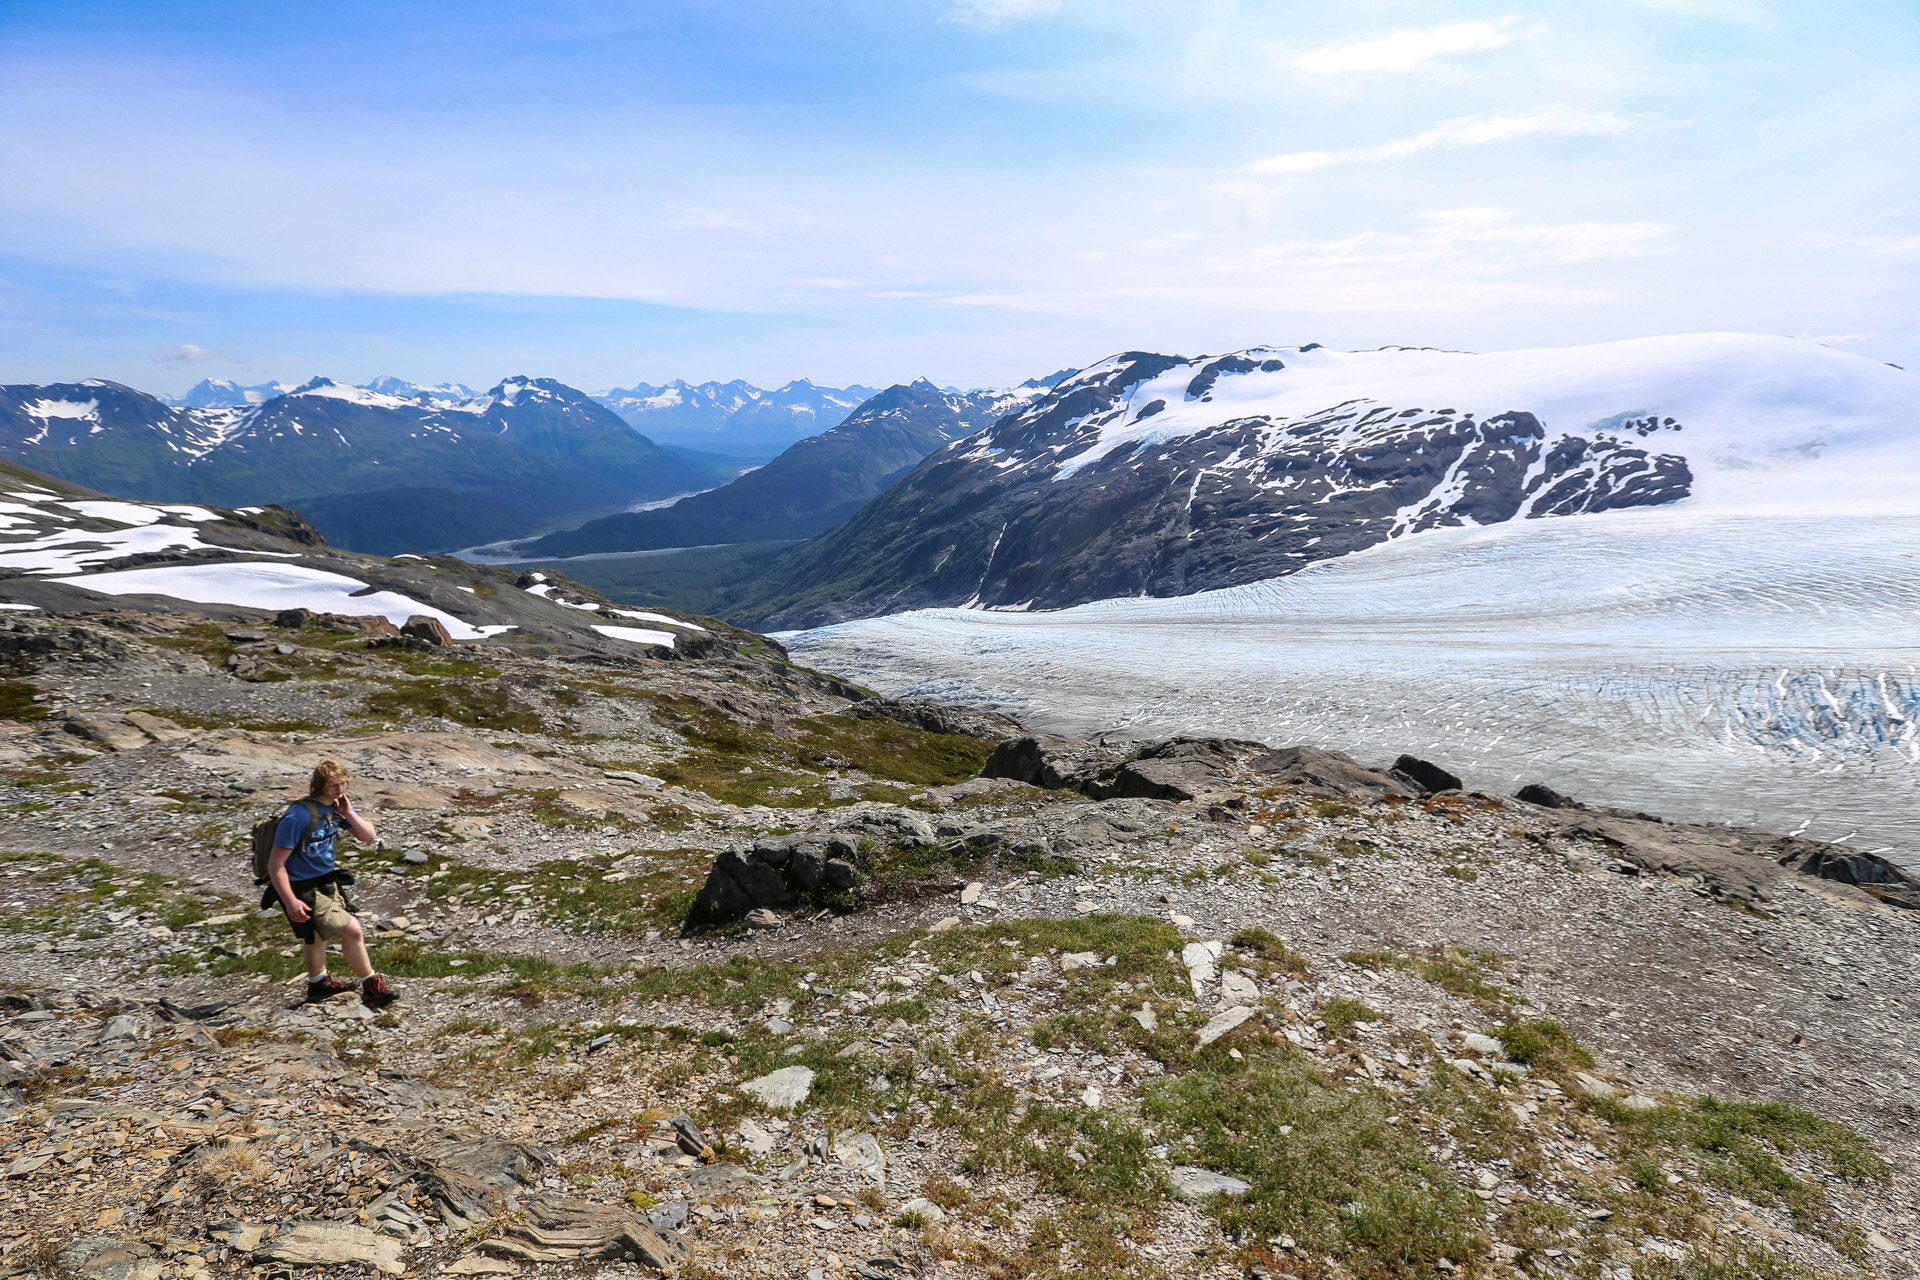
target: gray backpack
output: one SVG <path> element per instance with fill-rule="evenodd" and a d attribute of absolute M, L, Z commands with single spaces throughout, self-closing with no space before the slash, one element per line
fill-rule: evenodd
<path fill-rule="evenodd" d="M 255 824 L 251 830 L 251 860 L 255 885 L 269 885 L 268 868 L 278 826 L 286 811 L 281 814 L 265 818 Z M 298 847 L 294 849 L 295 856 L 302 851 L 322 820 L 322 806 L 310 799 L 304 799 L 297 802 L 307 808 L 310 818 L 309 826 Z"/>

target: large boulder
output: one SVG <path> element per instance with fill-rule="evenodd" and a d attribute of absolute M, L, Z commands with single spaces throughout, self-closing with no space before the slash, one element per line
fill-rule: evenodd
<path fill-rule="evenodd" d="M 1920 910 L 1920 879 L 1874 854 L 1829 843 L 1735 827 L 1665 822 L 1647 815 L 1630 815 L 1625 811 L 1583 807 L 1568 811 L 1556 834 L 1598 840 L 1609 846 L 1621 862 L 1639 870 L 1699 879 L 1712 894 L 1748 902 L 1766 902 L 1788 874 L 1798 874 L 1857 891 L 1859 901 L 1875 900 L 1892 906 Z"/>
<path fill-rule="evenodd" d="M 1463 783 L 1458 776 L 1437 765 L 1408 754 L 1402 754 L 1395 762 L 1390 771 L 1393 775 L 1411 784 L 1425 794 L 1431 794 L 1462 789 Z"/>
<path fill-rule="evenodd" d="M 1560 828 L 1560 834 L 1597 840 L 1609 846 L 1621 861 L 1642 871 L 1699 879 L 1712 894 L 1746 902 L 1768 901 L 1785 874 L 1778 863 L 1756 853 L 1736 829 L 1670 824 L 1616 816 L 1596 811 L 1575 811 Z"/>
<path fill-rule="evenodd" d="M 1266 751 L 1264 744 L 1235 739 L 1180 737 L 1148 744 L 1129 760 L 1085 785 L 1086 792 L 1095 799 L 1126 798 L 1190 800 L 1205 792 L 1227 787 L 1238 764 L 1251 754 Z"/>
<path fill-rule="evenodd" d="M 412 615 L 400 629 L 400 634 L 437 646 L 447 646 L 453 643 L 450 631 L 436 618 L 429 615 Z"/>
<path fill-rule="evenodd" d="M 1524 786 L 1514 794 L 1514 798 L 1523 802 L 1552 809 L 1584 808 L 1580 803 L 1544 784 L 1535 783 Z"/>
<path fill-rule="evenodd" d="M 767 836 L 749 846 L 728 848 L 718 856 L 696 900 L 690 919 L 694 923 L 711 925 L 741 919 L 754 910 L 781 910 L 805 903 L 829 901 L 851 888 L 856 877 L 855 868 L 845 859 L 855 851 L 855 841 L 844 834 Z"/>
<path fill-rule="evenodd" d="M 1417 788 L 1385 772 L 1367 768 L 1345 753 L 1304 746 L 1296 746 L 1264 753 L 1251 759 L 1247 766 L 1283 784 L 1322 792 L 1344 799 L 1376 799 L 1387 794 L 1410 798 L 1419 794 Z"/>
<path fill-rule="evenodd" d="M 1920 909 L 1920 880 L 1878 855 L 1830 843 L 1787 836 L 1773 841 L 1767 851 L 1780 865 L 1799 874 L 1853 886 L 1886 903 L 1909 909 Z"/>
<path fill-rule="evenodd" d="M 982 768 L 980 776 L 984 778 L 1005 778 L 1053 790 L 1079 786 L 1086 777 L 1085 745 L 1052 735 L 1038 734 L 1004 739 L 989 756 Z"/>

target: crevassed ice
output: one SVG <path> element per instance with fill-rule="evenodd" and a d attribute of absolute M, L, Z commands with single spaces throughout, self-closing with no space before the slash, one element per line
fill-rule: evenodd
<path fill-rule="evenodd" d="M 1424 533 L 1279 579 L 1174 599 L 1118 599 L 1045 614 L 931 609 L 786 636 L 797 659 L 898 696 L 930 696 L 998 706 L 1038 726 L 1076 733 L 1109 730 L 1141 737 L 1203 732 L 1338 748 L 1376 764 L 1408 751 L 1454 768 L 1474 787 L 1505 792 L 1537 780 L 1589 801 L 1636 807 L 1677 819 L 1735 821 L 1873 848 L 1920 868 L 1920 516 L 1717 517 L 1686 510 L 1641 510 Z"/>

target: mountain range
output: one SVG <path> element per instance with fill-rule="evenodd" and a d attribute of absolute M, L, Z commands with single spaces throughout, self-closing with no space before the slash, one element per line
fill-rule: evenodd
<path fill-rule="evenodd" d="M 877 390 L 865 386 L 823 387 L 801 378 L 769 390 L 744 381 L 691 383 L 678 379 L 659 385 L 640 383 L 591 396 L 653 441 L 732 456 L 761 457 L 775 455 L 794 442 L 836 426 Z M 273 381 L 247 385 L 224 379 L 204 379 L 182 395 L 158 397 L 179 408 L 221 408 L 257 405 L 297 390 L 296 384 Z M 358 386 L 364 390 L 445 408 L 475 399 L 481 393 L 460 383 L 426 385 L 384 375 Z"/>
<path fill-rule="evenodd" d="M 1340 353 L 1312 344 L 1195 358 L 1130 351 L 1084 369 L 987 429 L 940 447 L 841 526 L 784 554 L 729 593 L 725 615 L 768 628 L 794 628 L 931 606 L 1048 610 L 1113 597 L 1176 596 L 1274 578 L 1428 529 L 1569 516 L 1685 502 L 1706 510 L 1766 513 L 1914 508 L 1920 481 L 1912 444 L 1920 417 L 1920 377 L 1806 341 L 1726 333 L 1649 339 L 1554 350 L 1481 354 L 1402 348 Z"/>
<path fill-rule="evenodd" d="M 877 393 L 837 426 L 793 444 L 770 462 L 719 488 L 686 497 L 668 507 L 611 515 L 524 544 L 522 555 L 562 557 L 598 553 L 808 538 L 839 525 L 926 455 L 945 444 L 971 434 L 1048 392 L 1048 380 L 1032 380 L 1015 389 L 953 392 L 922 379 Z"/>
<path fill-rule="evenodd" d="M 595 397 L 638 430 L 659 442 L 725 454 L 762 457 L 776 454 L 801 439 L 835 427 L 877 392 L 874 388 L 854 385 L 843 388 L 820 387 L 803 378 L 767 391 L 740 380 L 691 384 L 677 379 L 660 386 L 640 382 L 629 388 L 615 388 Z"/>
<path fill-rule="evenodd" d="M 175 406 L 128 387 L 100 380 L 45 386 L 0 386 L 0 455 L 88 487 L 136 498 L 221 504 L 276 502 L 296 507 L 341 546 L 375 552 L 444 549 L 528 533 L 559 517 L 702 489 L 727 478 L 710 463 L 657 446 L 588 395 L 548 378 L 507 378 L 484 394 L 450 402 L 429 394 L 404 396 L 317 379 L 260 402 L 214 407 Z"/>

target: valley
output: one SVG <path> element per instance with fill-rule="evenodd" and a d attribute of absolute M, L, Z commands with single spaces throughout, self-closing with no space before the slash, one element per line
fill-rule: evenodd
<path fill-rule="evenodd" d="M 733 483 L 578 529 L 581 547 L 864 503 L 823 533 L 652 554 L 644 545 L 524 565 L 341 549 L 288 506 L 138 501 L 0 463 L 0 764 L 19 798 L 0 808 L 0 1206 L 0 1269 L 105 1280 L 208 1280 L 267 1269 L 716 1276 L 1195 1277 L 1895 1277 L 1920 1248 L 1911 970 L 1920 933 L 1911 617 L 1920 515 L 1906 508 L 1903 380 L 1828 386 L 1818 417 L 1754 415 L 1740 379 L 1576 423 L 1623 392 L 1565 400 L 1566 356 L 1535 389 L 1483 378 L 1505 411 L 1408 405 L 1339 401 L 1267 381 L 1315 360 L 1306 348 L 1193 362 L 1134 355 L 1043 385 L 980 426 L 943 393 L 900 388 Z M 299 953 L 246 877 L 245 831 L 323 756 L 347 762 L 380 839 L 350 853 L 361 917 L 400 1004 L 302 1003 Z M 1061 609 L 1024 593 L 1080 564 L 1145 565 L 1194 590 L 1120 592 Z M 922 546 L 933 523 L 984 568 L 952 608 L 909 607 L 954 588 L 885 550 Z M 1023 503 L 1052 552 L 996 577 L 1005 540 L 965 532 L 993 502 Z M 1242 550 L 1277 526 L 1287 565 Z M 1074 514 L 1104 484 L 1115 520 Z"/>

